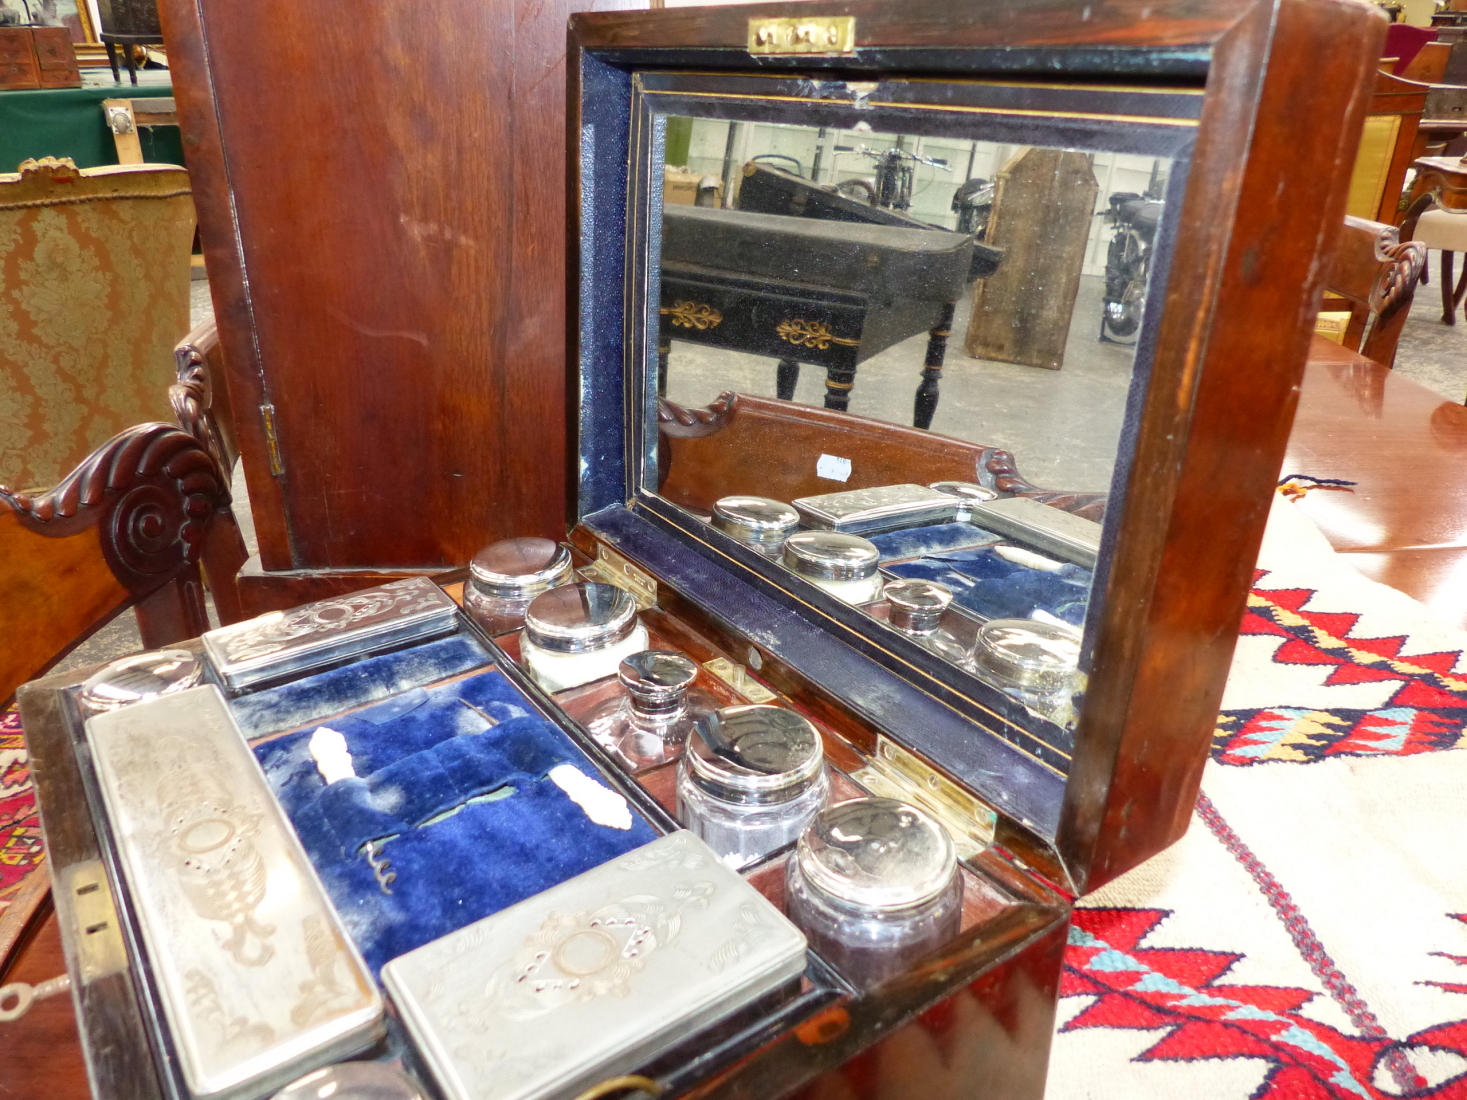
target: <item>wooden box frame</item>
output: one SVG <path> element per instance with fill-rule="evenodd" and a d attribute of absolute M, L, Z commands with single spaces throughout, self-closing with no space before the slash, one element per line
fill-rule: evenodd
<path fill-rule="evenodd" d="M 998 810 L 996 842 L 971 865 L 1014 900 L 1000 919 L 872 992 L 819 986 L 782 1011 L 701 1036 L 699 1050 L 649 1069 L 660 1095 L 741 1098 L 823 1094 L 830 1088 L 925 1098 L 944 1074 L 991 1097 L 1036 1100 L 1042 1096 L 1072 899 L 1128 870 L 1181 835 L 1191 813 L 1298 390 L 1326 253 L 1338 226 L 1385 20 L 1353 0 L 1102 0 L 1087 4 L 998 0 L 961 22 L 943 0 L 859 1 L 576 16 L 569 31 L 570 199 L 581 229 L 570 233 L 571 348 L 579 375 L 582 472 L 572 542 L 602 573 L 656 596 L 656 626 L 684 637 L 691 656 L 732 658 L 859 754 L 884 735 Z M 1185 87 L 1201 92 L 1200 120 L 1128 476 L 1106 530 L 1113 559 L 1094 641 L 1089 691 L 1067 775 L 985 725 L 963 684 L 792 582 L 777 580 L 643 491 L 651 402 L 636 390 L 647 357 L 623 289 L 646 284 L 627 201 L 631 97 L 608 94 L 639 69 L 816 72 L 843 80 L 883 73 Z M 178 1098 L 148 973 L 82 745 L 73 674 L 27 684 L 20 696 L 57 890 L 57 906 L 91 1079 L 98 1097 Z M 855 16 L 855 53 L 838 57 L 750 58 L 749 20 L 787 17 Z M 76 899 L 102 885 L 115 907 L 110 934 L 92 941 Z M 513 666 L 505 672 L 576 737 L 584 734 Z M 609 145 L 587 150 L 587 127 Z"/>

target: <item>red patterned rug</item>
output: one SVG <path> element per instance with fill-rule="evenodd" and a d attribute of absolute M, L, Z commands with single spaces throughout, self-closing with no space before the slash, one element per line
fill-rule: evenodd
<path fill-rule="evenodd" d="M 43 897 L 49 884 L 44 864 L 44 852 L 25 746 L 18 714 L 13 708 L 0 713 L 0 960 L 4 960 L 10 947 Z"/>
<path fill-rule="evenodd" d="M 1467 785 L 1467 633 L 1432 620 L 1420 605 L 1357 574 L 1288 503 L 1274 509 L 1192 829 L 1176 846 L 1090 897 L 1075 911 L 1048 1100 L 1131 1100 L 1185 1095 L 1190 1100 L 1330 1100 L 1410 1097 L 1467 1100 L 1467 817 L 1460 809 Z"/>

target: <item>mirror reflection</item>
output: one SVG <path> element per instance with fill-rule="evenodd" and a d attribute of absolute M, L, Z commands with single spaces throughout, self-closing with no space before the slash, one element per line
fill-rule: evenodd
<path fill-rule="evenodd" d="M 1114 470 L 1169 164 L 1164 158 L 879 132 L 699 118 L 666 117 L 656 368 L 660 426 L 660 495 L 1064 727 L 1073 722 L 1078 660 L 1105 502 Z"/>

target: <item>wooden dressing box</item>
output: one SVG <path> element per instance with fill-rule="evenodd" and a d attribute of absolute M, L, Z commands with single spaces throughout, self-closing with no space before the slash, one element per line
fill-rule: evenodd
<path fill-rule="evenodd" d="M 677 650 L 698 664 L 698 686 L 722 705 L 766 702 L 794 709 L 816 724 L 837 799 L 895 791 L 944 822 L 964 854 L 962 928 L 939 950 L 870 988 L 814 954 L 797 991 L 707 1026 L 627 1079 L 581 1095 L 989 1097 L 1042 1097 L 1071 904 L 1177 840 L 1191 815 L 1293 410 L 1319 296 L 1319 270 L 1338 226 L 1385 20 L 1350 0 L 992 3 L 959 16 L 938 0 L 586 13 L 570 20 L 568 123 L 571 365 L 579 395 L 579 475 L 569 542 L 578 575 L 632 592 L 654 648 Z M 1134 345 L 1098 344 L 1100 315 L 1078 316 L 1060 373 L 943 360 L 936 350 L 972 307 L 976 274 L 924 284 L 919 243 L 946 232 L 958 248 L 956 187 L 1026 146 L 1084 154 L 1095 173 L 1140 173 L 1163 207 Z M 20 693 L 89 1073 L 98 1098 L 185 1098 L 135 914 L 92 769 L 73 675 L 30 683 Z M 549 695 L 525 672 L 519 631 L 488 632 L 461 615 L 451 640 L 485 656 L 329 706 L 310 698 L 316 671 L 278 689 L 297 692 L 287 718 L 240 691 L 229 703 L 263 761 L 272 738 L 492 668 L 539 721 L 555 726 L 656 833 L 677 828 L 673 764 L 629 774 L 589 736 L 580 719 L 620 689 L 612 678 Z M 963 483 L 951 514 L 869 531 L 875 594 L 854 598 L 781 553 L 752 545 L 714 515 L 731 496 L 754 496 L 783 505 L 832 492 Z M 1060 691 L 1016 689 L 976 658 L 995 621 L 1071 632 L 1079 665 Z M 682 171 L 723 181 L 719 250 L 662 261 L 662 181 Z M 1097 552 L 1066 559 L 1062 539 L 984 527 L 983 504 L 1026 498 L 1093 526 Z M 822 199 L 781 214 L 740 206 L 738 182 L 770 164 Z M 902 626 L 893 582 L 941 583 L 953 598 L 927 633 Z M 850 278 L 839 237 L 801 221 L 850 220 L 863 265 L 902 273 L 903 287 Z M 361 1058 L 399 1062 L 433 1089 L 430 1070 L 390 1012 L 386 1038 Z M 724 313 L 695 292 L 716 285 L 758 345 L 699 341 Z M 743 869 L 746 880 L 782 909 L 788 847 Z M 1035 381 L 1092 370 L 1098 389 L 1027 400 Z M 913 297 L 951 307 L 895 338 Z M 886 350 L 830 366 L 826 350 L 866 342 Z M 911 428 L 913 386 L 934 430 Z"/>

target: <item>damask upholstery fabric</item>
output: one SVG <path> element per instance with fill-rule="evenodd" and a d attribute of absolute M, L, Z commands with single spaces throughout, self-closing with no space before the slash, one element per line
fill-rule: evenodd
<path fill-rule="evenodd" d="M 174 377 L 172 349 L 189 330 L 189 260 L 195 215 L 186 170 L 172 166 L 139 164 L 80 171 L 68 162 L 48 160 L 23 164 L 20 174 L 0 174 L 0 483 L 16 489 L 50 488 L 100 444 L 130 425 L 148 421 L 173 421 L 167 390 Z"/>

